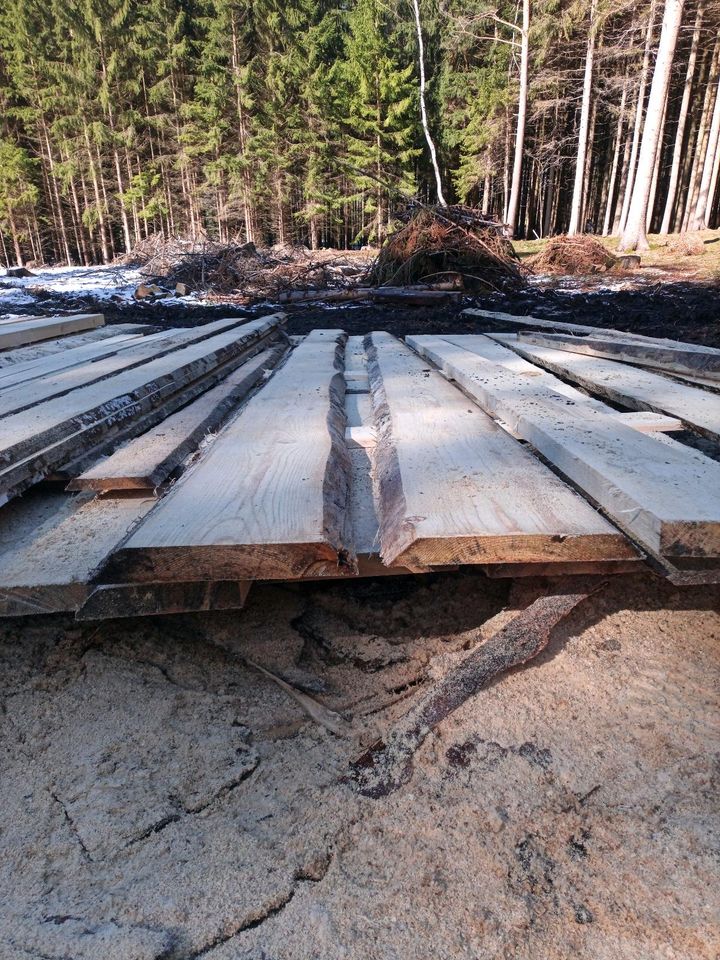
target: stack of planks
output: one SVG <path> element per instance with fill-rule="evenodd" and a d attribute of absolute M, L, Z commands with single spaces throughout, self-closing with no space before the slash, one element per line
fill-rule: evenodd
<path fill-rule="evenodd" d="M 315 330 L 289 349 L 280 314 L 243 323 L 234 319 L 142 336 L 136 329 L 0 367 L 0 498 L 7 500 L 46 477 L 63 477 L 73 495 L 43 484 L 0 508 L 0 613 L 13 614 L 73 609 L 79 619 L 241 607 L 254 580 L 284 580 L 430 571 L 474 564 L 492 575 L 625 572 L 639 568 L 647 558 L 676 582 L 716 582 L 720 555 L 720 463 L 666 434 L 688 428 L 712 442 L 720 437 L 720 396 L 644 366 L 547 347 L 518 334 L 408 337 L 405 343 L 383 331 L 349 339 L 342 330 Z M 675 349 L 650 343 L 648 350 Z"/>
<path fill-rule="evenodd" d="M 84 331 L 93 330 L 104 325 L 104 317 L 101 313 L 64 317 L 11 319 L 0 322 L 0 351 L 26 346 L 34 343 L 53 339 Z"/>

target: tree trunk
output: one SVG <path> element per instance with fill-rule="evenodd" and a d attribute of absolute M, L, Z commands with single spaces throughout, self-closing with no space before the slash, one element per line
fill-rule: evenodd
<path fill-rule="evenodd" d="M 654 169 L 649 198 L 646 219 L 646 231 L 651 233 L 651 227 L 653 216 L 658 182 L 663 153 L 663 134 L 667 112 L 667 97 L 666 102 L 662 112 L 660 123 L 660 131 L 655 159 L 654 160 Z"/>
<path fill-rule="evenodd" d="M 706 225 L 706 209 L 708 205 L 711 184 L 720 134 L 720 89 L 717 79 L 714 80 L 716 92 L 712 118 L 700 181 L 700 186 L 693 216 L 690 222 L 689 230 L 703 230 Z"/>
<path fill-rule="evenodd" d="M 681 228 L 684 232 L 689 229 L 690 221 L 696 206 L 702 172 L 702 165 L 707 145 L 713 107 L 715 90 L 712 84 L 712 80 L 716 73 L 720 60 L 720 41 L 718 41 L 709 60 L 709 66 L 707 75 L 704 79 L 705 93 L 697 134 L 692 152 L 692 165 L 689 177 Z"/>
<path fill-rule="evenodd" d="M 515 141 L 515 148 L 510 196 L 506 218 L 511 238 L 515 234 L 517 223 L 520 200 L 523 156 L 527 109 L 528 87 L 530 11 L 530 0 L 523 0 L 523 23 L 521 33 L 521 52 L 518 114 Z"/>
<path fill-rule="evenodd" d="M 8 207 L 8 217 L 16 260 L 17 266 L 20 267 L 24 266 L 23 256 L 19 240 L 19 236 L 12 207 L 10 204 Z"/>
<path fill-rule="evenodd" d="M 630 205 L 635 179 L 636 165 L 643 120 L 644 103 L 650 64 L 650 57 L 655 15 L 655 0 L 651 0 L 640 81 L 638 92 L 631 150 L 626 173 L 624 192 L 619 222 L 617 229 L 620 233 L 624 231 Z"/>
<path fill-rule="evenodd" d="M 715 152 L 715 157 L 710 185 L 705 213 L 705 223 L 707 228 L 713 227 L 713 217 L 714 199 L 716 195 L 718 181 L 720 174 L 720 142 Z"/>
<path fill-rule="evenodd" d="M 623 138 L 622 138 L 627 97 L 628 82 L 626 78 L 624 83 L 618 117 L 613 157 L 607 195 L 602 235 L 609 236 L 618 169 Z"/>
<path fill-rule="evenodd" d="M 645 250 L 649 248 L 646 233 L 646 222 L 648 206 L 661 129 L 661 123 L 667 96 L 673 58 L 685 0 L 666 0 L 663 22 L 651 88 L 637 169 L 628 216 L 619 247 L 621 251 Z"/>
<path fill-rule="evenodd" d="M 671 169 L 662 221 L 660 229 L 660 234 L 666 234 L 670 232 L 679 177 L 687 119 L 690 103 L 704 10 L 703 0 L 699 0 L 689 57 L 682 99 L 678 119 Z"/>
<path fill-rule="evenodd" d="M 581 221 L 583 201 L 583 188 L 585 176 L 585 163 L 587 151 L 592 89 L 592 79 L 595 45 L 595 22 L 597 7 L 597 0 L 591 0 L 590 15 L 590 26 L 587 46 L 581 111 L 578 136 L 578 147 L 568 235 L 574 235 L 581 231 Z"/>
<path fill-rule="evenodd" d="M 416 29 L 418 42 L 420 83 L 420 105 L 423 130 L 430 154 L 435 177 L 438 205 L 447 206 L 443 193 L 440 173 L 435 146 L 429 128 L 425 100 L 425 90 L 426 84 L 424 58 L 424 50 L 421 21 L 418 0 L 412 0 L 415 18 Z M 525 5 L 529 5 L 529 0 L 524 0 Z"/>

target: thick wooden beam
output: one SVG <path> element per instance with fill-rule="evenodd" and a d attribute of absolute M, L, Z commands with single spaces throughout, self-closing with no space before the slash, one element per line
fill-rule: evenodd
<path fill-rule="evenodd" d="M 87 496 L 70 497 L 62 492 L 33 492 L 0 509 L 0 616 L 17 616 L 77 610 L 91 591 L 87 584 L 105 560 L 132 528 L 155 505 L 153 498 L 94 499 L 88 500 Z"/>
<path fill-rule="evenodd" d="M 97 328 L 77 334 L 40 342 L 27 346 L 0 352 L 0 372 L 5 373 L 20 364 L 25 364 L 48 357 L 62 354 L 69 350 L 87 345 L 98 344 L 103 340 L 121 335 L 137 333 L 143 335 L 155 329 L 146 325 L 126 323 Z"/>
<path fill-rule="evenodd" d="M 354 565 L 354 553 L 347 526 L 350 467 L 344 438 L 346 421 L 343 405 L 343 348 L 346 337 L 341 330 L 314 331 L 293 351 L 288 360 L 222 431 L 207 451 L 177 482 L 153 513 L 110 561 L 101 579 L 107 583 L 188 580 L 294 579 Z"/>
<path fill-rule="evenodd" d="M 81 387 L 107 379 L 127 370 L 142 366 L 158 358 L 180 350 L 189 345 L 205 341 L 219 334 L 236 330 L 243 325 L 238 319 L 225 319 L 187 329 L 175 329 L 154 334 L 142 338 L 140 342 L 127 344 L 108 355 L 97 357 L 61 370 L 50 372 L 29 382 L 23 382 L 4 389 L 0 381 L 0 418 L 29 408 L 55 397 L 59 398 Z M 281 320 L 285 315 L 277 315 Z"/>
<path fill-rule="evenodd" d="M 523 341 L 511 334 L 491 334 L 490 336 L 523 357 L 612 401 L 639 410 L 647 410 L 674 416 L 691 428 L 712 439 L 720 440 L 720 395 L 677 382 L 661 374 L 612 361 L 534 345 Z"/>
<path fill-rule="evenodd" d="M 557 394 L 438 337 L 412 337 L 407 341 L 460 385 L 486 412 L 505 421 L 618 524 L 650 551 L 666 556 L 720 557 L 720 464 L 674 442 L 663 443 L 587 406 L 560 398 Z"/>
<path fill-rule="evenodd" d="M 104 585 L 89 588 L 89 595 L 76 613 L 76 620 L 84 621 L 145 616 L 154 616 L 225 610 L 239 610 L 243 608 L 251 586 L 250 581 L 214 582 L 179 582 L 163 583 Z"/>
<path fill-rule="evenodd" d="M 103 492 L 128 489 L 144 489 L 152 491 L 160 484 L 196 449 L 207 434 L 216 430 L 231 413 L 235 412 L 242 399 L 274 368 L 286 351 L 286 347 L 282 345 L 263 351 L 239 366 L 217 385 L 143 434 L 132 439 L 108 457 L 103 459 L 69 483 L 68 490 L 94 490 Z"/>
<path fill-rule="evenodd" d="M 221 334 L 95 384 L 75 390 L 61 398 L 45 402 L 20 413 L 4 418 L 0 435 L 0 503 L 92 448 L 92 456 L 98 456 L 115 441 L 139 433 L 216 383 L 278 333 L 278 320 L 274 319 L 253 321 L 227 333 Z M 149 421 L 137 422 L 138 414 L 145 414 Z"/>
<path fill-rule="evenodd" d="M 374 452 L 374 476 L 379 492 L 380 554 L 385 563 L 415 569 L 454 563 L 494 563 L 630 559 L 635 551 L 618 531 L 466 397 L 395 338 L 386 333 L 372 333 L 365 341 L 378 442 Z"/>
<path fill-rule="evenodd" d="M 521 331 L 518 335 L 519 341 L 528 344 L 629 363 L 635 366 L 646 367 L 702 377 L 713 380 L 720 380 L 720 351 L 688 344 L 679 344 L 675 346 L 653 345 L 615 337 L 602 337 L 598 335 L 577 336 Z"/>
<path fill-rule="evenodd" d="M 105 322 L 103 314 L 87 314 L 64 317 L 54 317 L 37 320 L 20 320 L 2 325 L 0 329 L 0 350 L 5 350 L 23 346 L 37 342 L 103 326 Z"/>

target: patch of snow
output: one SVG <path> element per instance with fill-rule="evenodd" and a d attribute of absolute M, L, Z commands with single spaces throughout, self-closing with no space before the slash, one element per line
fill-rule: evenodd
<path fill-rule="evenodd" d="M 99 302 L 110 300 L 117 302 L 134 302 L 133 295 L 138 285 L 144 281 L 139 268 L 117 265 L 84 267 L 75 266 L 32 269 L 32 277 L 0 277 L 0 314 L 17 306 L 31 305 L 35 300 L 33 289 L 63 295 L 69 298 L 89 297 Z M 162 298 L 163 302 L 187 302 L 188 297 L 182 298 L 170 295 Z"/>

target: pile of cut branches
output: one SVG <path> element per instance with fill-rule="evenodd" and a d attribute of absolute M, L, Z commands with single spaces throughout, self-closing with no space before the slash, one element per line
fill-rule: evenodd
<path fill-rule="evenodd" d="M 379 253 L 370 273 L 370 283 L 379 286 L 399 286 L 433 283 L 460 276 L 466 290 L 498 290 L 519 288 L 525 280 L 511 242 L 502 235 L 501 226 L 480 216 L 476 210 L 459 205 L 443 207 L 425 207 L 413 212 L 408 222 L 390 237 Z"/>
<path fill-rule="evenodd" d="M 223 243 L 207 240 L 192 240 L 154 235 L 142 241 L 129 253 L 116 262 L 139 267 L 143 276 L 163 287 L 171 288 L 181 283 L 190 290 L 225 299 L 230 297 L 244 301 L 277 296 L 280 292 L 312 289 L 327 290 L 344 289 L 365 275 L 369 261 L 368 255 L 360 252 L 323 250 L 311 251 L 302 246 L 279 244 L 271 248 L 258 248 L 252 243 Z"/>
<path fill-rule="evenodd" d="M 583 275 L 605 272 L 616 265 L 617 260 L 600 242 L 591 236 L 586 235 L 572 236 L 561 235 L 550 239 L 544 249 L 532 259 L 532 269 L 539 273 L 561 274 L 572 275 L 576 274 Z"/>

